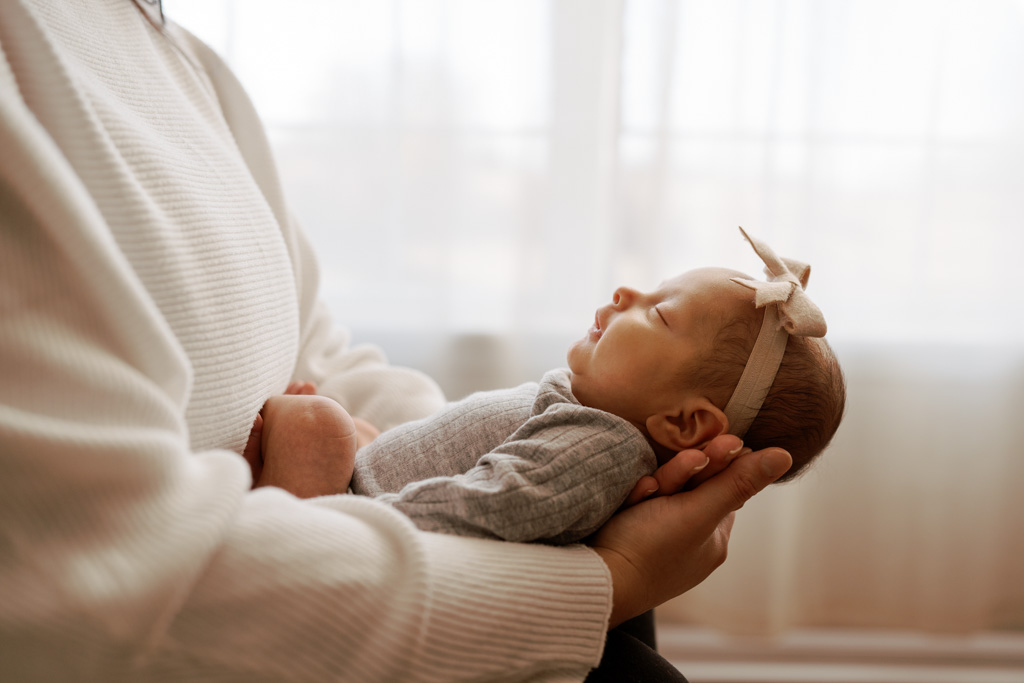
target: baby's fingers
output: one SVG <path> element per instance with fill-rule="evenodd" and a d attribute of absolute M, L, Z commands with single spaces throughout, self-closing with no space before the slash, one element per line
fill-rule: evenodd
<path fill-rule="evenodd" d="M 249 464 L 251 472 L 253 485 L 258 481 L 262 471 L 263 465 L 261 449 L 262 439 L 263 418 L 261 414 L 257 414 L 250 434 L 243 452 L 243 456 Z"/>
<path fill-rule="evenodd" d="M 284 393 L 287 395 L 316 395 L 316 386 L 312 382 L 298 381 L 294 381 L 289 384 Z"/>

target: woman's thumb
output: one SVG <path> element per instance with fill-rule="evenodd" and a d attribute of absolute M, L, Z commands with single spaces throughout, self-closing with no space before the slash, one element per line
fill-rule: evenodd
<path fill-rule="evenodd" d="M 770 448 L 744 455 L 737 458 L 724 470 L 696 488 L 695 492 L 707 497 L 704 502 L 709 512 L 717 517 L 715 523 L 728 512 L 738 510 L 752 497 L 783 475 L 792 464 L 792 458 L 784 449 Z"/>
<path fill-rule="evenodd" d="M 770 480 L 766 483 L 772 483 L 782 476 L 788 471 L 792 464 L 792 458 L 789 453 L 781 449 L 772 448 L 765 450 L 760 459 L 760 467 L 763 475 Z"/>

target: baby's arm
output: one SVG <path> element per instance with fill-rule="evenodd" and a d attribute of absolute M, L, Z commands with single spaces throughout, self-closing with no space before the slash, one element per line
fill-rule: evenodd
<path fill-rule="evenodd" d="M 259 471 L 255 486 L 276 486 L 302 498 L 306 498 L 346 492 L 351 479 L 355 453 L 358 447 L 357 429 L 354 420 L 336 401 L 301 390 L 294 390 L 294 384 L 288 394 L 269 398 L 261 411 L 262 420 L 260 456 L 262 467 Z"/>
<path fill-rule="evenodd" d="M 574 543 L 592 534 L 622 505 L 636 481 L 656 468 L 655 457 L 640 432 L 615 416 L 568 404 L 558 404 L 541 414 L 532 417 L 510 437 L 477 460 L 476 465 L 462 474 L 435 476 L 407 484 L 400 491 L 375 495 L 377 500 L 391 505 L 410 518 L 420 529 L 458 535 L 488 537 L 520 542 L 539 541 L 557 544 Z"/>

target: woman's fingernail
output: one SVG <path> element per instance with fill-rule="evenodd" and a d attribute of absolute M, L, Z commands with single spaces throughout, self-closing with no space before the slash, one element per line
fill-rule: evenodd
<path fill-rule="evenodd" d="M 769 451 L 762 456 L 760 464 L 763 473 L 774 480 L 784 474 L 791 466 L 792 460 L 788 453 L 776 451 Z"/>
<path fill-rule="evenodd" d="M 728 456 L 736 456 L 742 451 L 744 447 L 742 442 L 735 448 L 727 453 Z"/>
<path fill-rule="evenodd" d="M 648 490 L 643 493 L 641 497 L 645 498 L 649 497 L 659 490 L 657 488 L 653 488 L 653 489 Z"/>
<path fill-rule="evenodd" d="M 705 461 L 701 464 L 693 468 L 691 472 L 698 472 L 704 469 L 710 462 L 710 458 L 706 456 Z"/>

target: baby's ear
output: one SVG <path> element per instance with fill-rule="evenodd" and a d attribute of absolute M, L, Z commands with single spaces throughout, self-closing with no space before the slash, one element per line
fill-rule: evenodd
<path fill-rule="evenodd" d="M 689 448 L 702 447 L 717 436 L 728 432 L 728 419 L 723 412 L 708 399 L 702 398 L 692 399 L 675 411 L 656 414 L 648 418 L 646 425 L 648 432 L 653 439 L 663 446 L 676 451 L 681 451 Z"/>

